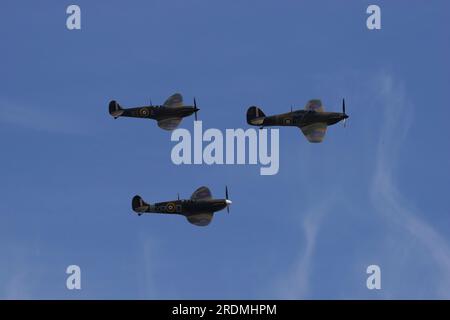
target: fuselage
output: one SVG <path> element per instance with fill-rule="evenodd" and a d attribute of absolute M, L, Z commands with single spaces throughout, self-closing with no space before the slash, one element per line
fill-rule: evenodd
<path fill-rule="evenodd" d="M 301 127 L 310 125 L 314 123 L 325 123 L 328 125 L 332 125 L 349 117 L 345 113 L 332 112 L 320 112 L 309 110 L 298 110 L 282 114 L 270 116 L 266 116 L 260 126 L 294 126 Z"/>
<path fill-rule="evenodd" d="M 171 214 L 178 214 L 186 216 L 193 215 L 200 213 L 212 213 L 224 209 L 230 201 L 226 199 L 205 199 L 203 200 L 180 200 L 168 201 L 151 204 L 146 212 L 160 213 Z"/>
<path fill-rule="evenodd" d="M 168 118 L 181 118 L 186 117 L 191 115 L 199 109 L 193 106 L 186 106 L 174 108 L 163 106 L 145 106 L 141 107 L 123 109 L 120 116 L 137 117 L 146 118 L 158 120 Z"/>

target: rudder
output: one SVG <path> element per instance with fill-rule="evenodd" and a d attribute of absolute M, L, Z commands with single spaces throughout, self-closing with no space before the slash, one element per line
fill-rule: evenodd
<path fill-rule="evenodd" d="M 251 125 L 262 125 L 266 116 L 262 110 L 255 106 L 251 106 L 247 111 L 247 123 Z"/>
<path fill-rule="evenodd" d="M 149 209 L 150 205 L 145 202 L 140 196 L 137 195 L 133 197 L 132 202 L 132 209 L 140 215 L 144 212 L 145 212 Z"/>
<path fill-rule="evenodd" d="M 121 107 L 117 102 L 118 101 L 112 100 L 109 104 L 109 112 L 112 117 L 117 118 L 122 115 L 124 111 Z"/>

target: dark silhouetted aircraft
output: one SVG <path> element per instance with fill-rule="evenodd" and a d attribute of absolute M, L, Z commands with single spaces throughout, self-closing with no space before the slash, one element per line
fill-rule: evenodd
<path fill-rule="evenodd" d="M 336 112 L 325 112 L 321 100 L 310 100 L 305 106 L 304 110 L 299 110 L 277 115 L 270 116 L 266 116 L 261 109 L 255 106 L 250 107 L 247 111 L 247 124 L 258 126 L 261 128 L 268 126 L 292 126 L 299 127 L 310 143 L 321 143 L 324 138 L 327 128 L 327 126 L 335 124 L 344 119 L 344 126 L 348 116 L 345 112 L 345 99 L 342 103 L 342 113 Z"/>
<path fill-rule="evenodd" d="M 146 106 L 124 109 L 113 99 L 109 104 L 109 113 L 116 119 L 119 117 L 132 117 L 153 119 L 157 121 L 160 128 L 171 131 L 178 127 L 183 118 L 191 115 L 195 112 L 195 120 L 197 120 L 197 111 L 200 111 L 197 107 L 195 97 L 193 106 L 187 106 L 183 105 L 182 95 L 178 93 L 175 93 L 166 100 L 163 105 L 154 105 L 150 102 L 150 106 Z"/>
<path fill-rule="evenodd" d="M 141 197 L 137 195 L 132 198 L 132 208 L 139 216 L 145 213 L 176 214 L 185 216 L 190 223 L 199 226 L 206 226 L 211 222 L 214 212 L 227 208 L 227 212 L 229 212 L 229 205 L 233 202 L 228 199 L 228 191 L 227 186 L 225 191 L 226 199 L 213 199 L 210 191 L 207 187 L 203 186 L 195 191 L 189 200 L 180 200 L 178 196 L 177 200 L 162 202 L 151 204 L 146 203 Z"/>

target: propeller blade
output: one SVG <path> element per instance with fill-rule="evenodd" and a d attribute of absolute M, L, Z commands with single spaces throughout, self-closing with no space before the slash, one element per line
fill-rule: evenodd
<path fill-rule="evenodd" d="M 342 102 L 342 109 L 344 117 L 343 122 L 344 129 L 346 127 L 347 119 L 348 118 L 346 114 L 345 101 L 345 99 L 343 99 Z"/>
<path fill-rule="evenodd" d="M 194 96 L 194 108 L 195 112 L 194 110 L 195 121 L 196 121 L 198 120 L 197 113 L 198 110 L 196 102 L 196 98 Z"/>
<path fill-rule="evenodd" d="M 180 197 L 178 192 L 177 195 L 177 199 L 180 200 Z"/>
<path fill-rule="evenodd" d="M 226 185 L 225 195 L 226 199 L 227 206 L 226 204 L 227 212 L 228 213 L 230 213 L 229 204 L 229 200 L 228 202 L 229 198 L 228 189 Z"/>

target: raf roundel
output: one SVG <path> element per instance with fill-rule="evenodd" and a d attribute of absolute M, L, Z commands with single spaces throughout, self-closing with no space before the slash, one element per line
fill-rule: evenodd
<path fill-rule="evenodd" d="M 141 111 L 140 112 L 141 116 L 148 116 L 149 112 L 147 108 L 143 108 L 139 110 Z"/>
<path fill-rule="evenodd" d="M 170 212 L 174 212 L 175 210 L 175 204 L 173 203 L 168 203 L 166 207 L 167 211 Z"/>

